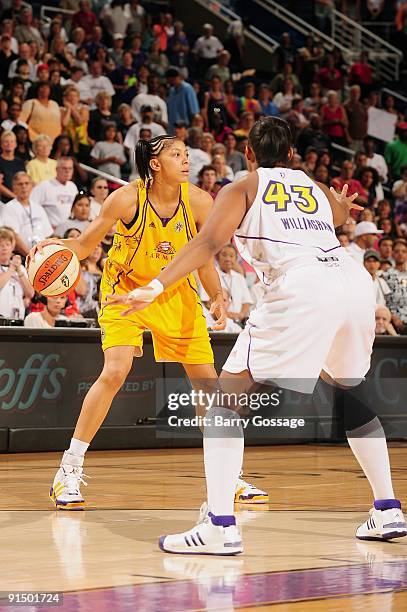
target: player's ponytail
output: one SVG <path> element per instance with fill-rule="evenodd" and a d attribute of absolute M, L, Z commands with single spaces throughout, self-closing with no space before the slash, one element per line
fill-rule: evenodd
<path fill-rule="evenodd" d="M 168 141 L 176 140 L 176 137 L 166 135 L 162 135 L 148 140 L 140 139 L 137 143 L 135 150 L 135 157 L 137 169 L 141 179 L 144 183 L 153 176 L 150 164 L 151 159 L 158 156 L 166 145 Z"/>

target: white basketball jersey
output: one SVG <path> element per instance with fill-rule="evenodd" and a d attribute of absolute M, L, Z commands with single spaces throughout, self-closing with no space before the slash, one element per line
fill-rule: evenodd
<path fill-rule="evenodd" d="M 255 270 L 261 281 L 267 284 L 274 279 L 279 271 L 308 259 L 317 262 L 317 257 L 324 258 L 341 253 L 343 250 L 335 234 L 332 211 L 326 194 L 303 171 L 276 167 L 278 168 L 261 168 L 257 170 L 259 181 L 256 198 L 235 233 L 235 241 L 240 254 Z"/>

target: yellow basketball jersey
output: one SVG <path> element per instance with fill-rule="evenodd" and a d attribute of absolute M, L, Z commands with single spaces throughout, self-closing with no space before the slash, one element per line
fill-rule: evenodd
<path fill-rule="evenodd" d="M 139 206 L 134 219 L 128 225 L 119 219 L 113 244 L 108 254 L 107 267 L 121 270 L 128 281 L 132 281 L 135 287 L 146 285 L 161 272 L 164 267 L 170 263 L 180 249 L 195 236 L 197 232 L 195 222 L 189 203 L 188 183 L 182 183 L 180 187 L 179 203 L 171 218 L 161 218 L 155 209 L 149 197 L 150 182 L 144 184 L 139 178 L 137 182 Z"/>

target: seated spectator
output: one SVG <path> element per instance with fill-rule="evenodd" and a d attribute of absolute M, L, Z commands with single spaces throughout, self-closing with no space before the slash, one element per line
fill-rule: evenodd
<path fill-rule="evenodd" d="M 40 329 L 47 329 L 55 327 L 55 322 L 61 320 L 67 320 L 67 317 L 62 314 L 65 308 L 67 301 L 66 296 L 50 296 L 46 298 L 42 298 L 45 300 L 45 306 L 44 310 L 35 312 L 28 314 L 24 321 L 24 327 Z"/>
<path fill-rule="evenodd" d="M 129 92 L 133 90 L 137 82 L 136 70 L 133 61 L 133 56 L 130 50 L 124 50 L 120 63 L 110 74 L 110 78 L 116 93 L 116 102 L 121 104 L 124 100 L 128 96 Z"/>
<path fill-rule="evenodd" d="M 81 233 L 87 228 L 91 220 L 91 205 L 89 196 L 84 191 L 80 191 L 75 197 L 72 204 L 71 213 L 68 219 L 59 224 L 54 230 L 54 234 L 59 237 L 62 238 L 68 230 L 74 228 L 80 230 Z"/>
<path fill-rule="evenodd" d="M 167 101 L 168 117 L 170 129 L 173 129 L 175 122 L 182 119 L 188 126 L 191 119 L 200 110 L 196 93 L 192 86 L 184 81 L 180 72 L 175 69 L 170 69 L 166 75 L 170 84 Z"/>
<path fill-rule="evenodd" d="M 177 139 L 182 141 L 182 142 L 186 143 L 188 134 L 187 131 L 187 126 L 185 122 L 181 120 L 175 122 L 174 127 L 174 135 Z"/>
<path fill-rule="evenodd" d="M 277 107 L 272 100 L 273 96 L 273 93 L 270 87 L 266 84 L 261 84 L 259 88 L 259 96 L 260 114 L 267 116 L 279 116 L 280 113 Z"/>
<path fill-rule="evenodd" d="M 16 126 L 22 126 L 28 128 L 27 124 L 23 121 L 20 118 L 22 110 L 22 106 L 19 102 L 14 102 L 9 106 L 8 113 L 8 118 L 2 121 L 1 126 L 4 131 L 11 131 Z"/>
<path fill-rule="evenodd" d="M 383 235 L 378 244 L 379 248 L 379 254 L 381 260 L 390 260 L 392 265 L 394 264 L 393 255 L 393 241 L 388 235 Z"/>
<path fill-rule="evenodd" d="M 28 123 L 29 137 L 32 142 L 40 135 L 46 134 L 49 137 L 51 144 L 57 136 L 61 134 L 62 129 L 61 118 L 61 110 L 59 106 L 55 101 L 50 99 L 51 87 L 50 82 L 39 83 L 37 90 L 37 97 L 31 100 L 27 100 L 22 107 L 21 120 Z"/>
<path fill-rule="evenodd" d="M 375 332 L 376 335 L 383 335 L 396 336 L 398 335 L 391 322 L 392 318 L 390 310 L 384 306 L 379 306 L 375 312 L 375 319 L 376 323 Z"/>
<path fill-rule="evenodd" d="M 284 65 L 283 71 L 277 74 L 273 79 L 270 84 L 270 89 L 274 92 L 279 92 L 283 90 L 285 79 L 289 78 L 292 80 L 294 88 L 294 93 L 298 94 L 302 94 L 302 88 L 299 80 L 297 75 L 293 71 L 293 62 L 286 62 Z"/>
<path fill-rule="evenodd" d="M 362 51 L 361 53 L 359 62 L 355 62 L 351 67 L 349 73 L 348 79 L 350 86 L 355 84 L 361 87 L 363 98 L 368 94 L 373 84 L 373 72 L 371 67 L 368 62 L 368 54 L 366 51 Z"/>
<path fill-rule="evenodd" d="M 209 90 L 204 95 L 204 104 L 201 113 L 205 121 L 206 128 L 212 132 L 215 127 L 215 118 L 220 117 L 224 125 L 228 123 L 228 118 L 225 103 L 225 99 L 222 82 L 220 78 L 216 76 L 213 76 L 210 82 Z"/>
<path fill-rule="evenodd" d="M 199 181 L 198 176 L 201 168 L 211 163 L 211 158 L 209 154 L 204 152 L 201 148 L 203 133 L 200 128 L 191 127 L 188 131 L 188 141 L 189 163 L 189 181 L 195 184 Z"/>
<path fill-rule="evenodd" d="M 211 155 L 212 149 L 215 142 L 214 136 L 209 132 L 204 132 L 203 134 L 201 147 L 203 151 L 210 155 Z"/>
<path fill-rule="evenodd" d="M 359 85 L 352 85 L 349 91 L 349 99 L 345 102 L 344 107 L 347 115 L 348 123 L 348 131 L 351 141 L 349 145 L 355 152 L 362 148 L 363 142 L 367 135 L 368 123 L 368 116 L 366 108 L 360 101 L 361 93 L 361 89 Z"/>
<path fill-rule="evenodd" d="M 303 113 L 304 107 L 304 101 L 300 98 L 294 98 L 291 110 L 285 115 L 285 119 L 289 125 L 291 130 L 294 141 L 295 143 L 298 133 L 299 135 L 300 131 L 308 127 L 309 122 L 306 118 Z"/>
<path fill-rule="evenodd" d="M 241 152 L 237 151 L 237 141 L 236 136 L 232 133 L 228 133 L 230 134 L 226 134 L 223 141 L 226 148 L 226 161 L 227 165 L 231 168 L 233 173 L 235 174 L 238 172 L 243 171 L 247 169 L 247 165 L 246 158 Z"/>
<path fill-rule="evenodd" d="M 122 141 L 123 142 L 129 129 L 136 123 L 130 105 L 122 102 L 118 108 L 118 115 L 119 119 L 117 125 L 118 131 L 121 135 Z"/>
<path fill-rule="evenodd" d="M 314 174 L 316 169 L 316 166 L 318 158 L 318 154 L 315 148 L 310 147 L 306 150 L 303 165 L 303 169 L 306 173 L 306 174 L 312 178 L 315 178 Z"/>
<path fill-rule="evenodd" d="M 273 102 L 278 109 L 281 115 L 287 112 L 291 109 L 293 99 L 295 95 L 293 79 L 291 77 L 287 77 L 284 81 L 282 90 L 277 92 L 273 99 Z"/>
<path fill-rule="evenodd" d="M 55 161 L 56 167 L 56 177 L 48 180 L 44 180 L 38 183 L 34 188 L 32 192 L 32 200 L 42 205 L 46 212 L 51 225 L 55 228 L 61 223 L 67 220 L 70 214 L 72 203 L 78 191 L 77 187 L 71 180 L 73 175 L 74 167 L 72 158 L 62 157 Z"/>
<path fill-rule="evenodd" d="M 392 193 L 395 199 L 394 213 L 396 221 L 400 221 L 405 214 L 407 210 L 407 165 L 405 165 L 400 168 L 401 178 L 395 181 L 392 188 Z M 1 169 L 1 163 L 0 165 L 0 171 Z"/>
<path fill-rule="evenodd" d="M 75 27 L 71 32 L 71 41 L 66 46 L 68 51 L 75 57 L 77 50 L 84 45 L 86 37 L 85 32 L 82 27 Z"/>
<path fill-rule="evenodd" d="M 307 116 L 311 113 L 318 113 L 322 107 L 322 105 L 326 103 L 326 97 L 322 95 L 321 88 L 320 84 L 316 82 L 312 82 L 310 88 L 310 95 L 304 99 L 304 111 Z"/>
<path fill-rule="evenodd" d="M 45 211 L 41 205 L 32 199 L 31 195 L 33 187 L 32 180 L 25 171 L 19 171 L 14 175 L 12 185 L 16 197 L 0 208 L 0 225 L 12 228 L 15 233 L 17 251 L 24 256 L 27 254 L 31 247 L 41 240 L 42 240 L 52 235 L 52 227 Z"/>
<path fill-rule="evenodd" d="M 230 53 L 226 50 L 224 50 L 219 53 L 217 63 L 211 65 L 207 71 L 205 79 L 210 82 L 213 77 L 218 77 L 222 83 L 223 86 L 231 77 L 230 69 L 228 67 L 231 57 Z"/>
<path fill-rule="evenodd" d="M 86 294 L 77 299 L 80 312 L 85 318 L 97 318 L 100 304 L 99 295 L 100 284 L 103 270 L 103 262 L 105 254 L 101 245 L 98 245 L 93 251 L 82 263 L 82 275 L 88 286 Z"/>
<path fill-rule="evenodd" d="M 394 261 L 389 259 L 382 259 L 381 262 L 380 270 L 382 273 L 386 272 L 392 268 L 394 264 Z"/>
<path fill-rule="evenodd" d="M 383 197 L 383 190 L 380 184 L 378 174 L 376 170 L 368 166 L 366 166 L 361 168 L 355 176 L 356 179 L 359 180 L 363 188 L 367 195 L 367 199 L 366 204 L 369 208 L 375 208 L 377 204 Z"/>
<path fill-rule="evenodd" d="M 78 155 L 81 146 L 85 147 L 89 147 L 88 134 L 89 110 L 88 106 L 80 102 L 80 96 L 79 91 L 74 85 L 68 85 L 65 90 L 63 96 L 62 120 L 62 124 L 64 131 L 69 137 L 71 141 L 74 153 Z"/>
<path fill-rule="evenodd" d="M 391 291 L 386 300 L 386 306 L 390 309 L 392 316 L 392 322 L 397 332 L 403 335 L 407 333 L 407 246 L 404 241 L 399 240 L 394 243 L 393 254 L 395 262 L 395 267 L 388 270 L 383 276 Z"/>
<path fill-rule="evenodd" d="M 147 80 L 148 89 L 147 93 L 140 93 L 136 96 L 134 98 L 131 104 L 132 111 L 137 122 L 142 122 L 141 111 L 142 107 L 149 106 L 153 109 L 153 120 L 165 129 L 168 127 L 168 115 L 166 103 L 159 95 L 159 88 L 160 82 L 158 77 L 154 75 L 150 75 Z"/>
<path fill-rule="evenodd" d="M 71 72 L 71 77 L 66 81 L 66 85 L 72 85 L 76 87 L 79 92 L 80 100 L 83 103 L 88 105 L 93 103 L 92 94 L 87 83 L 82 79 L 85 73 L 83 67 L 76 64 L 72 67 Z"/>
<path fill-rule="evenodd" d="M 390 95 L 386 95 L 384 99 L 383 110 L 391 114 L 398 116 L 399 114 L 395 106 L 395 100 L 394 96 Z"/>
<path fill-rule="evenodd" d="M 372 249 L 377 238 L 377 236 L 383 234 L 382 230 L 377 229 L 374 223 L 366 221 L 364 221 L 357 224 L 354 235 L 354 240 L 347 249 L 348 253 L 358 262 L 363 263 L 363 260 L 365 252 Z"/>
<path fill-rule="evenodd" d="M 217 184 L 222 187 L 227 184 L 233 181 L 234 175 L 232 169 L 228 166 L 226 164 L 225 156 L 222 154 L 215 154 L 212 159 L 212 164 L 216 171 L 217 177 Z"/>
<path fill-rule="evenodd" d="M 213 26 L 209 23 L 205 23 L 203 26 L 203 36 L 199 37 L 195 43 L 192 52 L 197 59 L 198 67 L 198 74 L 203 77 L 211 65 L 215 64 L 221 51 L 223 50 L 223 45 L 217 37 L 213 35 Z"/>
<path fill-rule="evenodd" d="M 31 81 L 34 81 L 36 77 L 36 65 L 35 58 L 32 57 L 32 52 L 30 46 L 26 43 L 20 43 L 18 46 L 18 54 L 17 58 L 13 60 L 10 64 L 8 74 L 8 79 L 12 79 L 17 76 L 17 68 L 19 64 L 22 60 L 28 63 L 29 68 L 29 72 L 28 77 Z"/>
<path fill-rule="evenodd" d="M 0 229 L 0 317 L 19 320 L 24 319 L 25 309 L 24 299 L 32 299 L 34 291 L 30 283 L 20 255 L 12 255 L 16 245 L 14 233 L 11 229 L 2 226 Z"/>
<path fill-rule="evenodd" d="M 19 159 L 26 163 L 32 159 L 32 154 L 31 149 L 29 144 L 28 129 L 20 125 L 14 127 L 12 131 L 16 134 L 17 146 L 15 152 L 15 156 Z"/>
<path fill-rule="evenodd" d="M 72 24 L 73 27 L 76 28 L 80 27 L 85 31 L 86 39 L 90 39 L 94 26 L 97 26 L 98 20 L 95 14 L 91 9 L 91 4 L 89 0 L 80 0 L 79 5 L 79 10 L 73 15 Z"/>
<path fill-rule="evenodd" d="M 390 293 L 391 291 L 386 282 L 379 273 L 381 262 L 380 256 L 378 252 L 374 250 L 367 250 L 364 254 L 363 260 L 364 266 L 371 276 L 374 284 L 376 300 L 376 304 L 379 306 L 386 307 L 386 298 Z"/>
<path fill-rule="evenodd" d="M 124 146 L 117 141 L 117 129 L 115 125 L 109 125 L 104 128 L 103 134 L 104 139 L 97 142 L 92 149 L 91 154 L 91 161 L 94 166 L 107 173 L 115 177 L 120 178 L 121 176 L 121 167 L 125 164 L 127 160 L 124 149 Z"/>
<path fill-rule="evenodd" d="M 91 61 L 90 68 L 90 74 L 83 77 L 82 79 L 85 84 L 90 90 L 92 102 L 96 103 L 96 98 L 99 93 L 104 92 L 108 95 L 112 97 L 116 94 L 112 83 L 109 78 L 103 75 L 103 68 L 101 62 L 95 59 Z"/>
<path fill-rule="evenodd" d="M 316 168 L 314 174 L 314 176 L 315 180 L 329 187 L 331 180 L 327 166 L 323 165 L 324 164 L 319 164 Z"/>
<path fill-rule="evenodd" d="M 47 134 L 41 134 L 36 137 L 32 144 L 32 149 L 35 157 L 27 163 L 27 172 L 35 184 L 38 184 L 43 181 L 53 179 L 56 175 L 57 162 L 49 157 L 51 152 L 51 140 Z"/>
<path fill-rule="evenodd" d="M 261 107 L 258 100 L 255 97 L 255 86 L 253 82 L 249 82 L 244 85 L 244 95 L 240 99 L 240 112 L 244 112 L 248 111 L 254 113 L 254 114 L 261 113 Z"/>
<path fill-rule="evenodd" d="M 167 57 L 165 53 L 160 49 L 160 45 L 159 41 L 155 40 L 151 44 L 149 52 L 146 60 L 146 64 L 150 71 L 156 74 L 161 77 L 165 76 L 166 73 L 170 65 Z"/>
<path fill-rule="evenodd" d="M 392 177 L 395 179 L 400 178 L 401 174 L 401 168 L 407 164 L 407 122 L 399 122 L 397 129 L 398 135 L 396 135 L 393 141 L 387 144 L 385 151 L 385 159 L 388 166 L 391 170 Z"/>
<path fill-rule="evenodd" d="M 249 112 L 245 112 L 241 115 L 239 127 L 233 132 L 238 140 L 240 136 L 248 138 L 250 131 L 255 123 L 255 118 L 253 113 L 248 111 Z"/>
<path fill-rule="evenodd" d="M 214 200 L 220 187 L 216 184 L 217 178 L 216 168 L 212 165 L 206 165 L 201 168 L 198 174 L 199 181 L 196 185 L 211 195 Z"/>
<path fill-rule="evenodd" d="M 66 135 L 60 135 L 54 142 L 51 154 L 52 158 L 58 161 L 62 157 L 68 157 L 72 159 L 74 167 L 73 181 L 79 184 L 83 183 L 86 184 L 88 179 L 88 173 L 80 165 L 79 160 L 85 157 L 85 161 L 88 162 L 88 157 L 84 153 L 84 149 L 87 151 L 88 147 L 85 149 L 85 145 L 81 145 L 79 156 L 74 156 L 74 153 L 71 139 Z"/>
<path fill-rule="evenodd" d="M 378 202 L 378 212 L 377 221 L 385 218 L 389 218 L 391 216 L 392 212 L 392 208 L 389 201 L 386 199 L 382 199 L 382 200 Z"/>
<path fill-rule="evenodd" d="M 1 134 L 0 141 L 1 150 L 0 161 L 0 172 L 3 176 L 3 180 L 0 184 L 0 194 L 3 201 L 8 201 L 15 197 L 12 187 L 13 176 L 18 172 L 25 170 L 25 163 L 20 158 L 16 157 L 15 153 L 17 146 L 17 141 L 14 132 L 10 131 L 6 131 Z"/>
<path fill-rule="evenodd" d="M 102 133 L 106 126 L 110 125 L 115 123 L 115 117 L 112 112 L 112 96 L 103 90 L 96 95 L 95 102 L 97 107 L 89 113 L 88 136 L 94 142 L 100 139 Z"/>
<path fill-rule="evenodd" d="M 154 112 L 152 107 L 148 105 L 141 107 L 141 122 L 131 126 L 127 133 L 123 143 L 127 150 L 131 160 L 133 157 L 135 148 L 140 137 L 140 131 L 143 129 L 151 129 L 152 138 L 162 135 L 166 133 L 164 128 L 153 120 L 154 116 Z"/>
<path fill-rule="evenodd" d="M 226 321 L 226 325 L 225 329 L 221 330 L 215 330 L 215 332 L 222 333 L 235 333 L 239 334 L 242 330 L 242 327 L 236 323 L 227 315 Z M 223 303 L 226 313 L 230 312 L 231 301 L 231 297 L 228 291 L 224 288 L 222 288 Z M 204 315 L 206 319 L 208 329 L 211 329 L 215 323 L 215 320 L 206 306 L 202 305 Z"/>
<path fill-rule="evenodd" d="M 359 218 L 359 222 L 364 221 L 374 222 L 374 211 L 368 208 L 364 208 L 360 213 Z"/>
<path fill-rule="evenodd" d="M 338 231 L 337 234 L 336 233 L 339 242 L 343 248 L 346 248 L 350 246 L 350 242 L 349 237 L 347 233 L 342 231 Z"/>
<path fill-rule="evenodd" d="M 384 218 L 379 220 L 377 224 L 378 228 L 382 230 L 383 234 L 383 235 L 388 236 L 394 239 L 398 236 L 397 226 L 392 218 Z"/>
<path fill-rule="evenodd" d="M 335 59 L 333 54 L 329 54 L 326 59 L 326 66 L 320 69 L 316 75 L 316 79 L 320 84 L 323 89 L 327 91 L 332 90 L 336 92 L 342 90 L 343 86 L 343 76 L 341 72 L 335 66 Z"/>
<path fill-rule="evenodd" d="M 233 269 L 237 262 L 237 253 L 235 247 L 230 244 L 222 248 L 216 257 L 217 262 L 219 266 L 219 274 L 222 287 L 226 289 L 231 298 L 230 308 L 227 312 L 227 316 L 237 322 L 242 322 L 248 317 L 251 305 L 253 301 L 244 276 Z"/>
<path fill-rule="evenodd" d="M 97 177 L 92 180 L 91 184 L 90 213 L 90 218 L 93 219 L 97 217 L 103 204 L 105 200 L 109 194 L 109 188 L 106 179 L 99 177 Z"/>
<path fill-rule="evenodd" d="M 331 90 L 327 92 L 327 104 L 323 105 L 321 110 L 322 118 L 322 128 L 325 134 L 330 137 L 331 141 L 342 146 L 347 146 L 349 140 L 348 129 L 348 121 L 345 109 L 339 102 L 338 95 L 336 91 Z"/>
<path fill-rule="evenodd" d="M 367 193 L 358 180 L 353 178 L 354 168 L 353 162 L 349 160 L 345 160 L 342 164 L 341 169 L 341 174 L 333 179 L 331 184 L 335 189 L 336 191 L 340 192 L 345 184 L 345 182 L 348 186 L 348 197 L 358 192 L 358 196 L 355 201 L 355 202 L 362 205 L 366 205 L 368 197 Z"/>
<path fill-rule="evenodd" d="M 388 178 L 388 168 L 385 160 L 383 156 L 375 152 L 376 147 L 374 137 L 366 136 L 364 140 L 364 150 L 367 156 L 367 165 L 376 169 L 379 175 L 379 179 L 381 183 L 386 183 Z"/>
<path fill-rule="evenodd" d="M 307 127 L 298 134 L 297 141 L 297 147 L 301 156 L 304 156 L 305 152 L 309 147 L 313 147 L 319 153 L 326 149 L 330 149 L 331 142 L 330 138 L 321 130 L 322 121 L 320 115 L 314 113 L 310 115 L 310 125 Z"/>

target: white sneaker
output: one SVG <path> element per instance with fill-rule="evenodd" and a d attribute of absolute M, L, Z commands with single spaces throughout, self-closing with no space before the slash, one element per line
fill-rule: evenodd
<path fill-rule="evenodd" d="M 356 533 L 356 538 L 363 540 L 387 540 L 395 538 L 403 537 L 407 535 L 407 527 L 403 513 L 400 508 L 395 508 L 384 510 L 379 510 L 372 508 L 369 513 L 370 518 L 358 527 Z"/>
<path fill-rule="evenodd" d="M 269 499 L 268 493 L 259 489 L 253 485 L 247 482 L 240 477 L 237 482 L 236 490 L 235 495 L 235 503 L 248 504 L 259 504 L 268 503 Z"/>
<path fill-rule="evenodd" d="M 235 555 L 243 552 L 243 546 L 240 534 L 235 524 L 226 527 L 214 525 L 208 515 L 205 520 L 188 531 L 178 534 L 163 536 L 159 537 L 159 548 L 165 552 L 183 554 L 224 555 Z"/>
<path fill-rule="evenodd" d="M 80 484 L 88 485 L 83 478 L 84 476 L 82 466 L 84 461 L 84 457 L 78 456 L 65 451 L 60 467 L 55 476 L 49 495 L 57 510 L 83 510 L 86 502 L 80 492 Z"/>

